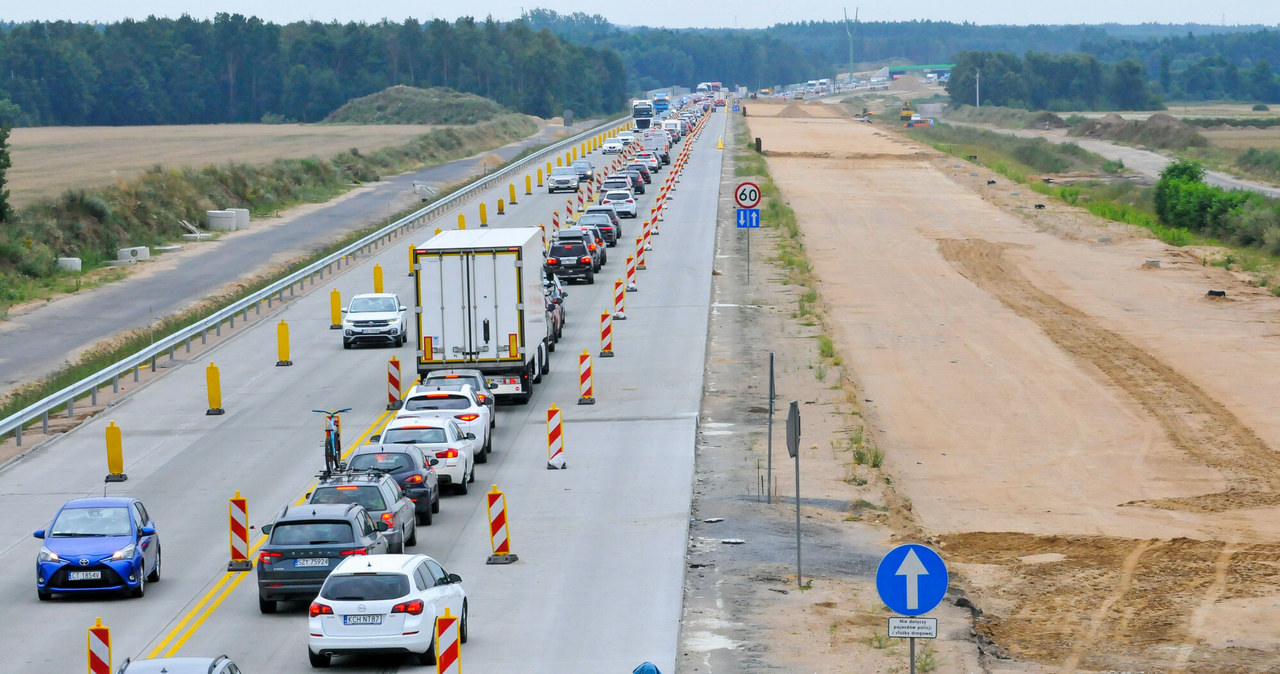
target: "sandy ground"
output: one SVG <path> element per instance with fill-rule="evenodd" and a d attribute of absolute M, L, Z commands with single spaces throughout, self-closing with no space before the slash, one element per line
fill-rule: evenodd
<path fill-rule="evenodd" d="M 12 204 L 20 207 L 42 197 L 53 196 L 66 189 L 100 186 L 132 177 L 157 164 L 169 166 L 220 164 L 231 162 L 264 163 L 280 158 L 334 155 L 354 147 L 366 152 L 401 143 L 440 127 L 425 125 L 371 125 L 238 124 L 113 127 L 46 127 L 13 129 L 9 140 L 12 166 L 7 175 Z"/>
<path fill-rule="evenodd" d="M 1275 574 L 1280 557 L 1280 457 L 1280 402 L 1257 384 L 1280 375 L 1280 301 L 1223 270 L 1199 265 L 1191 255 L 1061 206 L 1033 212 L 1034 194 L 1024 189 L 984 185 L 993 178 L 870 125 L 786 115 L 784 105 L 751 107 L 750 134 L 762 136 L 772 174 L 800 219 L 835 341 L 863 400 L 870 432 L 887 452 L 886 466 L 913 517 L 953 566 L 982 614 L 976 628 L 1019 659 L 1069 671 L 1256 671 L 1280 668 L 1280 581 Z M 1208 289 L 1227 290 L 1224 299 L 1206 298 Z"/>

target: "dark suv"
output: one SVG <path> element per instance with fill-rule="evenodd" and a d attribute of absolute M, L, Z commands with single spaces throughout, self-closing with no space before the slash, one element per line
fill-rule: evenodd
<path fill-rule="evenodd" d="M 393 441 L 385 445 L 378 444 L 379 435 L 370 436 L 370 444 L 359 445 L 348 461 L 348 469 L 356 471 L 381 471 L 390 475 L 400 486 L 405 495 L 414 503 L 417 524 L 429 526 L 433 523 L 433 514 L 439 512 L 440 504 L 439 476 L 432 467 L 438 464 L 438 459 L 426 455 L 423 450 L 411 443 L 398 444 Z"/>
<path fill-rule="evenodd" d="M 595 226 L 600 232 L 606 244 L 611 247 L 616 246 L 621 237 L 620 224 L 609 217 L 608 213 L 587 211 L 573 225 L 578 226 Z"/>
<path fill-rule="evenodd" d="M 353 555 L 382 554 L 387 553 L 387 540 L 383 532 L 389 528 L 385 522 L 373 520 L 362 506 L 354 504 L 305 504 L 284 507 L 273 523 L 262 526 L 262 533 L 271 537 L 259 551 L 256 569 L 259 594 L 259 608 L 262 613 L 276 613 L 278 601 L 300 600 L 310 601 L 315 598 L 329 573 L 341 560 Z"/>
<path fill-rule="evenodd" d="M 416 507 L 413 501 L 404 494 L 397 481 L 387 472 L 381 470 L 349 471 L 322 477 L 316 488 L 308 494 L 308 504 L 344 504 L 353 503 L 362 506 L 375 521 L 379 520 L 387 524 L 386 536 L 389 553 L 403 553 L 406 546 L 416 545 Z"/>
<path fill-rule="evenodd" d="M 581 239 L 564 239 L 553 243 L 548 253 L 545 265 L 549 273 L 563 280 L 582 279 L 590 284 L 594 284 L 594 259 L 587 247 L 586 242 Z"/>

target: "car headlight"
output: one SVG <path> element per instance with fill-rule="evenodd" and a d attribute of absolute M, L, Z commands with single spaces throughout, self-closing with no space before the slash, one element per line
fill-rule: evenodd
<path fill-rule="evenodd" d="M 111 559 L 117 561 L 119 560 L 130 559 L 134 557 L 136 549 L 136 544 L 131 544 L 112 554 Z"/>
<path fill-rule="evenodd" d="M 58 562 L 62 560 L 58 555 L 44 546 L 42 546 L 39 551 L 37 561 L 40 562 Z"/>

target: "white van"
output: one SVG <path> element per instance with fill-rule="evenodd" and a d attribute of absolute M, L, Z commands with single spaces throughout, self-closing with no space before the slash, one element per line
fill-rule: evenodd
<path fill-rule="evenodd" d="M 682 135 L 682 125 L 679 119 L 674 120 L 667 120 L 662 123 L 662 128 L 665 130 L 674 132 L 677 139 L 679 139 Z"/>

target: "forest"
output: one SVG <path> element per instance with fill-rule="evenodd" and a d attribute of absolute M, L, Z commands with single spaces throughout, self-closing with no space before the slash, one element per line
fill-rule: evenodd
<path fill-rule="evenodd" d="M 568 107 L 580 115 L 623 110 L 626 102 L 626 72 L 615 52 L 572 43 L 520 21 L 503 23 L 462 18 L 453 23 L 443 21 L 364 24 L 303 22 L 279 25 L 224 12 L 210 20 L 154 18 L 100 25 L 59 22 L 0 25 L 0 123 L 18 126 L 188 124 L 273 121 L 316 122 L 347 101 L 398 84 L 422 87 L 440 86 L 484 96 L 522 113 L 552 118 Z"/>
<path fill-rule="evenodd" d="M 1148 84 L 1142 64 L 1134 59 L 1126 59 L 1118 63 L 1104 63 L 1089 54 L 1074 53 L 1058 55 L 1030 51 L 1022 58 L 1007 52 L 964 51 L 955 56 L 955 65 L 947 88 L 952 104 L 984 104 L 1035 110 L 1130 110 L 1163 109 L 1163 105 Z"/>

